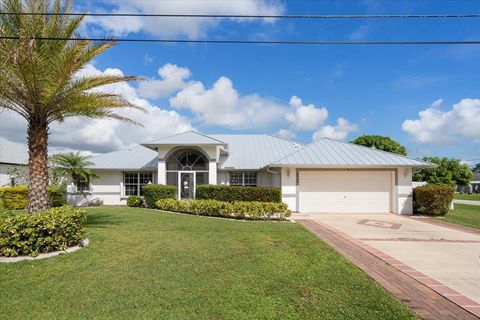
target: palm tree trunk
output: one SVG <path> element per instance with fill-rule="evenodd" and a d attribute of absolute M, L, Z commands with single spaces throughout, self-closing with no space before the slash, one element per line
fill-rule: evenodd
<path fill-rule="evenodd" d="M 48 125 L 46 121 L 32 119 L 29 123 L 28 130 L 29 163 L 29 213 L 35 213 L 49 208 L 48 187 Z"/>

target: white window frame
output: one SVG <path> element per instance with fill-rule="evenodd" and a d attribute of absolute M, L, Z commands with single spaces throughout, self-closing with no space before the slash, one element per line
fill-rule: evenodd
<path fill-rule="evenodd" d="M 247 171 L 243 172 L 231 171 L 233 172 L 229 172 L 229 185 L 234 186 L 249 186 L 254 187 L 258 186 L 258 172 L 256 171 Z M 231 176 L 232 174 L 241 175 L 241 184 L 232 184 L 231 181 Z M 246 184 L 245 181 L 245 175 L 249 175 L 251 174 L 255 175 L 255 184 Z"/>
<path fill-rule="evenodd" d="M 141 187 L 146 185 L 150 183 L 141 183 L 140 180 L 140 175 L 143 174 L 151 174 L 151 178 L 153 178 L 149 181 L 152 183 L 155 183 L 155 173 L 152 171 L 124 171 L 122 177 L 122 182 L 123 196 L 126 197 L 133 196 L 133 194 L 129 195 L 126 194 L 126 186 L 129 185 L 136 185 L 137 187 L 137 191 L 135 195 L 137 196 L 141 196 Z M 136 174 L 137 178 L 137 182 L 136 184 L 132 183 L 127 183 L 125 182 L 125 178 L 126 174 Z"/>

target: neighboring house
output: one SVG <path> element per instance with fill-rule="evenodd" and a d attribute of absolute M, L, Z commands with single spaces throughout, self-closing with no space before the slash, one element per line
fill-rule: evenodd
<path fill-rule="evenodd" d="M 12 169 L 17 166 L 22 165 L 28 164 L 28 153 L 27 146 L 17 143 L 12 142 L 0 136 L 0 187 L 10 185 L 14 182 L 8 173 Z"/>
<path fill-rule="evenodd" d="M 142 195 L 142 186 L 151 183 L 177 186 L 178 198 L 194 198 L 196 186 L 202 184 L 210 184 L 276 187 L 281 188 L 283 201 L 294 211 L 309 212 L 391 212 L 405 214 L 412 214 L 412 168 L 431 167 L 431 163 L 425 162 L 370 148 L 328 139 L 323 139 L 305 146 L 269 135 L 205 135 L 190 131 L 97 156 L 92 158 L 93 166 L 100 179 L 91 181 L 89 188 L 90 196 L 101 198 L 105 204 L 125 204 L 129 195 Z"/>

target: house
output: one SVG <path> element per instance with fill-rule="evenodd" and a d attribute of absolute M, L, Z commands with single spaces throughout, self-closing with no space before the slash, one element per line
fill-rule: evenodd
<path fill-rule="evenodd" d="M 309 212 L 392 212 L 402 214 L 412 214 L 412 168 L 431 167 L 429 163 L 366 147 L 328 139 L 323 139 L 305 146 L 269 135 L 206 135 L 190 131 L 147 142 L 121 150 L 100 155 L 92 158 L 93 167 L 101 179 L 90 181 L 89 188 L 90 197 L 100 197 L 105 204 L 125 204 L 129 195 L 142 195 L 142 186 L 152 183 L 177 186 L 178 199 L 188 199 L 195 198 L 196 185 L 205 184 L 275 187 L 281 188 L 283 201 L 294 211 Z"/>
<path fill-rule="evenodd" d="M 28 164 L 28 154 L 27 147 L 21 144 L 12 142 L 0 136 L 0 187 L 15 184 L 15 182 L 11 176 L 10 171 L 16 167 Z"/>

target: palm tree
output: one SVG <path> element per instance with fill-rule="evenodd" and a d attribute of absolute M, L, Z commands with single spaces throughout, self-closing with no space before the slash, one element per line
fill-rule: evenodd
<path fill-rule="evenodd" d="M 48 182 L 48 169 L 47 165 L 49 126 L 54 121 L 62 122 L 69 117 L 98 118 L 110 118 L 134 122 L 113 112 L 119 108 L 129 107 L 141 109 L 128 101 L 120 95 L 99 90 L 91 90 L 101 86 L 138 79 L 132 76 L 109 75 L 79 76 L 78 72 L 93 59 L 114 45 L 112 41 L 93 42 L 79 38 L 76 32 L 85 16 L 74 16 L 64 15 L 72 12 L 72 0 L 0 0 L 0 11 L 20 14 L 0 14 L 0 56 L 0 110 L 4 108 L 16 112 L 27 120 L 28 127 L 27 131 L 29 155 L 29 213 L 36 213 L 49 207 L 47 190 Z"/>
<path fill-rule="evenodd" d="M 74 184 L 78 185 L 82 180 L 88 182 L 92 178 L 99 178 L 95 171 L 89 168 L 88 167 L 94 164 L 88 160 L 91 156 L 82 156 L 79 151 L 75 153 L 71 152 L 70 153 L 58 154 L 51 157 L 51 159 L 53 166 L 53 172 L 55 176 L 60 177 L 71 177 Z"/>

